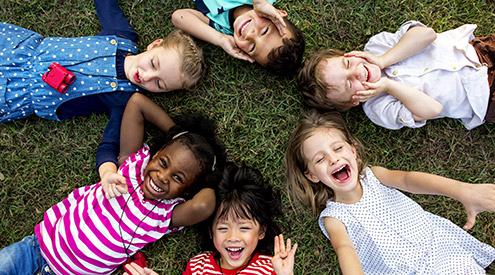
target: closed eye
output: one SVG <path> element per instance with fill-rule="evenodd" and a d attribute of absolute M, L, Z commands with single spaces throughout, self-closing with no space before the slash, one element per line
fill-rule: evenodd
<path fill-rule="evenodd" d="M 150 61 L 152 68 L 155 68 L 155 65 L 153 59 L 150 60 Z"/>
<path fill-rule="evenodd" d="M 249 52 L 253 52 L 255 50 L 256 44 L 255 46 L 254 42 L 249 51 Z"/>
<path fill-rule="evenodd" d="M 268 33 L 269 27 L 265 27 L 267 28 L 262 32 L 262 35 L 264 35 Z"/>
<path fill-rule="evenodd" d="M 323 157 L 318 159 L 317 159 L 316 163 L 320 163 L 323 162 L 324 158 Z"/>
<path fill-rule="evenodd" d="M 336 148 L 335 151 L 337 152 L 342 150 L 343 146 L 340 146 Z"/>

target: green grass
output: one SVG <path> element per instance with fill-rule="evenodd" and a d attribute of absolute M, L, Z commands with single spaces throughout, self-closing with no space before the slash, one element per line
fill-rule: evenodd
<path fill-rule="evenodd" d="M 296 258 L 296 274 L 336 274 L 340 272 L 336 256 L 330 245 L 318 228 L 315 215 L 298 204 L 289 200 L 285 192 L 283 155 L 290 133 L 299 119 L 309 110 L 303 106 L 293 78 L 278 78 L 269 74 L 259 66 L 233 59 L 220 49 L 199 41 L 203 48 L 209 69 L 198 91 L 193 93 L 178 92 L 150 97 L 172 114 L 184 111 L 202 111 L 216 120 L 219 126 L 219 135 L 226 145 L 229 160 L 257 167 L 282 195 L 285 217 L 281 222 L 285 229 L 285 234 L 300 244 Z M 0 247 L 6 246 L 33 232 L 34 226 L 42 220 L 44 211 L 67 196 L 69 192 L 78 187 L 95 183 L 99 179 L 94 167 L 94 155 L 107 121 L 106 115 L 92 115 L 86 118 L 75 118 L 60 122 L 47 121 L 33 116 L 27 119 L 0 125 Z M 466 23 L 478 24 L 476 35 L 480 36 L 495 33 L 495 4 L 488 0 L 371 1 L 357 0 L 307 0 L 303 1 L 280 1 L 275 7 L 287 10 L 292 21 L 301 28 L 307 39 L 306 56 L 321 48 L 331 47 L 346 50 L 361 49 L 371 36 L 381 31 L 395 31 L 403 22 L 413 19 L 421 21 L 439 32 L 454 28 Z M 468 132 L 457 120 L 443 119 L 428 122 L 424 128 L 392 131 L 375 126 L 366 117 L 360 108 L 355 108 L 343 115 L 353 133 L 363 141 L 371 164 L 395 169 L 424 171 L 474 183 L 494 182 L 495 168 L 495 125 L 486 124 Z M 0 20 L 34 30 L 45 36 L 75 36 L 96 35 L 99 31 L 99 25 L 92 1 L 62 0 L 5 0 L 0 7 Z M 140 50 L 155 39 L 164 36 L 173 29 L 170 17 L 175 8 L 193 7 L 193 1 L 166 0 L 152 1 L 120 1 L 123 11 L 141 37 Z M 144 248 L 150 267 L 163 274 L 181 274 L 189 258 L 199 251 L 194 227 L 168 236 Z M 461 226 L 466 222 L 466 215 L 462 205 L 451 199 L 435 196 L 415 195 L 411 197 L 429 211 L 449 219 Z M 482 242 L 495 245 L 495 214 L 485 213 L 478 216 L 476 227 L 468 232 Z M 495 274 L 493 263 L 487 273 Z"/>

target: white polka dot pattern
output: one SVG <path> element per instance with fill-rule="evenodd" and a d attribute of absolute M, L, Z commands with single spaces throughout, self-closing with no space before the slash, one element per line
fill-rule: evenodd
<path fill-rule="evenodd" d="M 363 196 L 359 202 L 351 205 L 333 202 L 329 200 L 326 207 L 320 215 L 319 224 L 324 234 L 328 237 L 323 225 L 324 217 L 332 217 L 337 219 L 345 225 L 349 235 L 359 255 L 362 266 L 366 274 L 485 274 L 484 267 L 488 266 L 495 258 L 495 248 L 480 242 L 465 231 L 448 220 L 425 211 L 414 201 L 395 189 L 382 185 L 374 175 L 370 168 L 366 168 L 366 176 L 361 175 L 361 182 L 363 189 Z"/>
<path fill-rule="evenodd" d="M 37 33 L 14 25 L 0 22 L 0 122 L 5 122 L 26 117 L 34 113 L 43 118 L 59 120 L 56 114 L 57 107 L 67 101 L 82 96 L 117 91 L 142 91 L 128 80 L 117 80 L 115 66 L 117 49 L 137 53 L 137 46 L 131 41 L 113 36 L 80 37 L 70 38 L 48 37 L 44 39 Z M 41 80 L 41 76 L 52 62 L 57 62 L 76 75 L 76 81 L 70 85 L 70 89 L 63 96 Z M 113 40 L 119 42 L 114 45 L 109 42 Z M 99 83 L 111 83 L 115 84 L 102 85 Z"/>

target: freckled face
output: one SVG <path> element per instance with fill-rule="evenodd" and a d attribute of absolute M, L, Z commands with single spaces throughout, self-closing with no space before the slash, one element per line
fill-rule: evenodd
<path fill-rule="evenodd" d="M 162 46 L 153 46 L 150 44 L 149 49 L 137 55 L 126 56 L 124 64 L 126 77 L 134 84 L 148 91 L 158 93 L 182 89 L 182 73 L 181 69 L 182 63 L 180 54 L 176 49 L 169 47 L 166 48 Z"/>
<path fill-rule="evenodd" d="M 369 82 L 373 83 L 378 81 L 381 77 L 381 69 L 376 65 L 368 62 L 366 59 L 352 56 L 348 57 L 341 56 L 326 59 L 318 64 L 319 69 L 322 78 L 326 85 L 329 87 L 326 94 L 327 99 L 339 102 L 350 102 L 352 96 L 358 91 L 367 89 L 363 86 L 363 82 Z"/>
<path fill-rule="evenodd" d="M 233 23 L 234 31 L 234 40 L 236 45 L 243 51 L 254 59 L 261 65 L 265 66 L 268 60 L 267 56 L 273 49 L 283 45 L 282 38 L 289 38 L 290 35 L 286 28 L 286 34 L 282 37 L 276 27 L 271 20 L 259 16 L 252 10 L 250 10 L 237 17 Z"/>
<path fill-rule="evenodd" d="M 237 269 L 248 264 L 249 261 L 257 246 L 259 240 L 263 239 L 265 235 L 262 231 L 259 224 L 253 220 L 245 219 L 234 219 L 231 214 L 227 219 L 219 220 L 216 216 L 213 222 L 212 234 L 214 245 L 221 256 L 220 261 L 221 267 L 225 269 Z M 221 211 L 217 211 L 218 214 Z"/>
<path fill-rule="evenodd" d="M 155 199 L 172 199 L 178 197 L 191 186 L 196 180 L 200 172 L 199 164 L 190 150 L 185 146 L 178 142 L 174 142 L 155 154 L 145 170 L 145 178 L 143 184 L 143 191 L 145 198 L 150 200 Z"/>

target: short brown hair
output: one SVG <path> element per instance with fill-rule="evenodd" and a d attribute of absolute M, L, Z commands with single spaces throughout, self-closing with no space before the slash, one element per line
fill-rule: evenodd
<path fill-rule="evenodd" d="M 205 63 L 201 48 L 196 44 L 192 37 L 179 29 L 174 29 L 159 45 L 167 48 L 172 47 L 180 53 L 182 60 L 182 81 L 183 89 L 190 91 L 195 90 L 198 83 L 205 73 L 206 71 L 206 63 Z"/>
<path fill-rule="evenodd" d="M 305 40 L 301 30 L 297 28 L 294 24 L 284 17 L 284 21 L 287 27 L 287 31 L 292 35 L 290 38 L 282 38 L 283 45 L 270 51 L 267 57 L 268 60 L 265 66 L 269 71 L 277 75 L 286 75 L 295 73 L 301 65 L 305 46 Z"/>
<path fill-rule="evenodd" d="M 309 106 L 322 111 L 334 110 L 341 111 L 345 111 L 352 107 L 352 102 L 332 101 L 327 100 L 326 93 L 329 89 L 327 84 L 324 81 L 321 74 L 321 70 L 322 62 L 326 62 L 327 59 L 343 56 L 345 52 L 334 49 L 325 49 L 319 51 L 312 55 L 310 59 L 306 61 L 304 66 L 299 73 L 297 79 L 298 86 L 305 103 Z"/>
<path fill-rule="evenodd" d="M 291 136 L 285 154 L 285 164 L 288 187 L 294 199 L 298 200 L 305 205 L 312 207 L 313 211 L 321 210 L 326 206 L 326 201 L 334 196 L 333 190 L 320 182 L 315 184 L 305 177 L 308 168 L 303 153 L 303 143 L 310 137 L 314 135 L 317 130 L 324 129 L 334 129 L 340 131 L 345 141 L 355 148 L 357 156 L 358 171 L 362 171 L 367 163 L 362 159 L 363 149 L 361 144 L 349 131 L 340 113 L 334 112 L 321 113 L 314 110 L 310 115 L 300 121 Z"/>

